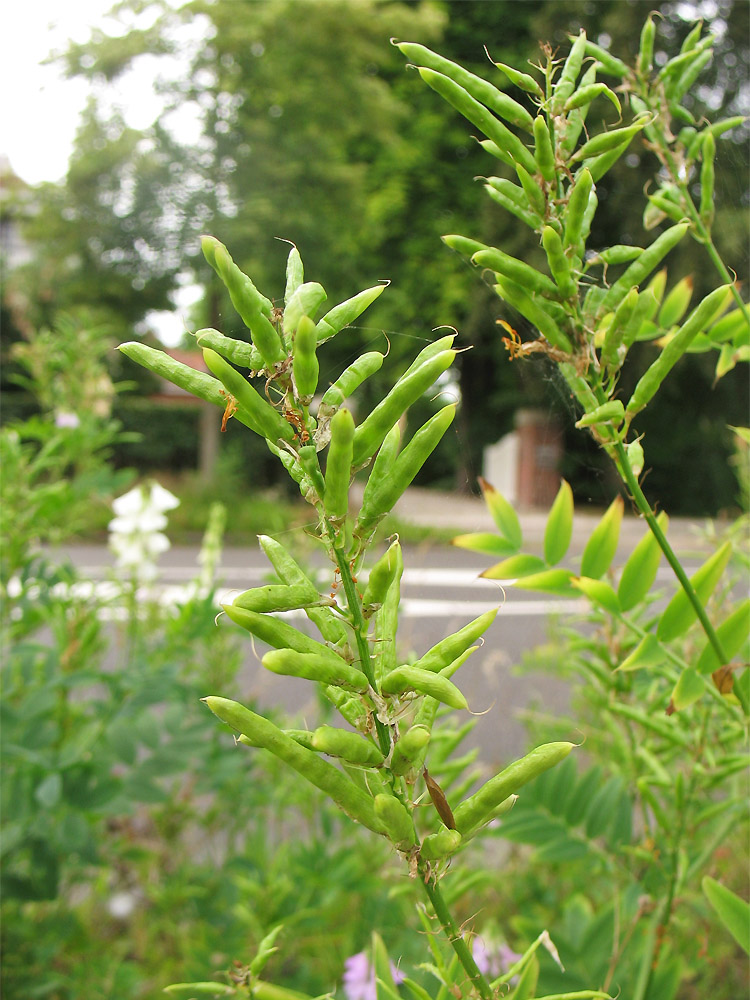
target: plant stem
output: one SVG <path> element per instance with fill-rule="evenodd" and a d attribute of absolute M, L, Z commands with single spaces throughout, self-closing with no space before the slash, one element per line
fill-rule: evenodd
<path fill-rule="evenodd" d="M 479 969 L 464 939 L 455 924 L 440 890 L 438 882 L 432 879 L 426 865 L 419 865 L 419 878 L 421 883 L 444 932 L 467 975 L 483 1000 L 493 1000 L 493 992 L 486 979 Z"/>
<path fill-rule="evenodd" d="M 677 557 L 662 530 L 645 496 L 642 491 L 628 459 L 627 452 L 621 441 L 617 441 L 613 444 L 621 474 L 638 509 L 643 516 L 676 576 L 695 612 L 713 649 L 722 665 L 728 662 L 720 642 L 703 606 Z"/>
<path fill-rule="evenodd" d="M 372 689 L 377 690 L 367 638 L 367 625 L 362 612 L 361 602 L 352 575 L 349 563 L 344 552 L 333 543 L 334 533 L 329 527 L 332 548 L 339 570 L 352 622 L 358 652 L 363 671 Z M 375 716 L 375 725 L 379 745 L 382 752 L 387 757 L 391 750 L 391 737 L 388 727 Z"/>

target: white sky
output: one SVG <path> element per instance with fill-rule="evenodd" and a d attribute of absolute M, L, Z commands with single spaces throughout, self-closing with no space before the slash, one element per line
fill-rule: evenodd
<path fill-rule="evenodd" d="M 66 80 L 56 65 L 40 65 L 54 51 L 64 50 L 69 39 L 79 42 L 87 41 L 93 27 L 112 28 L 116 25 L 105 17 L 115 0 L 22 0 L 12 5 L 6 4 L 0 19 L 0 140 L 0 156 L 7 157 L 14 172 L 29 184 L 62 180 L 66 173 L 80 114 L 89 95 L 89 83 L 82 79 Z M 157 115 L 160 105 L 152 91 L 152 78 L 140 66 L 139 73 L 130 74 L 118 86 L 113 98 L 125 111 L 128 124 L 136 128 L 148 126 Z M 175 294 L 177 313 L 151 313 L 149 323 L 166 343 L 176 344 L 185 328 L 179 316 L 197 296 L 199 290 L 191 285 Z"/>

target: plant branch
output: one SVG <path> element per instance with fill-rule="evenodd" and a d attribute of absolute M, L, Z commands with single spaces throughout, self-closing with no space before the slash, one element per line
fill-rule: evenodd
<path fill-rule="evenodd" d="M 478 993 L 485 1000 L 493 1000 L 493 992 L 488 982 L 479 969 L 466 942 L 457 928 L 443 897 L 437 882 L 433 880 L 426 865 L 420 863 L 418 877 L 422 884 L 443 931 L 447 937 L 457 957 Z"/>

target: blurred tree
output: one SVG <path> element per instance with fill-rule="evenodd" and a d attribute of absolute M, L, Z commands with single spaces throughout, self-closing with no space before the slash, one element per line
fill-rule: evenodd
<path fill-rule="evenodd" d="M 68 72 L 91 78 L 98 96 L 85 113 L 66 184 L 43 186 L 28 233 L 39 248 L 38 259 L 26 273 L 29 309 L 46 322 L 54 309 L 80 302 L 104 311 L 126 338 L 152 309 L 166 308 L 177 283 L 196 280 L 206 291 L 190 322 L 243 336 L 240 322 L 199 255 L 198 235 L 207 230 L 227 244 L 236 260 L 270 297 L 281 297 L 286 245 L 273 237 L 295 240 L 306 263 L 308 278 L 323 282 L 332 303 L 383 277 L 395 282 L 357 328 L 334 340 L 321 351 L 321 378 L 334 378 L 362 343 L 391 351 L 380 377 L 365 386 L 375 396 L 440 322 L 459 329 L 458 346 L 474 346 L 458 357 L 457 372 L 463 404 L 456 437 L 445 439 L 458 465 L 456 483 L 470 487 L 481 468 L 482 449 L 510 430 L 519 405 L 554 407 L 568 427 L 574 421 L 569 401 L 561 396 L 544 363 L 510 364 L 494 321 L 506 317 L 519 324 L 476 273 L 438 240 L 446 232 L 466 233 L 531 261 L 541 253 L 533 234 L 488 200 L 473 178 L 505 169 L 479 148 L 471 127 L 409 72 L 388 37 L 422 41 L 498 83 L 483 46 L 493 59 L 513 63 L 537 59 L 541 38 L 561 47 L 580 26 L 619 54 L 631 55 L 649 6 L 641 2 L 606 4 L 577 0 L 427 2 L 316 0 L 192 0 L 176 10 L 167 0 L 123 0 L 116 9 L 123 31 L 115 38 L 97 32 L 87 43 L 71 45 L 64 57 Z M 665 58 L 678 49 L 691 21 L 703 12 L 719 36 L 719 55 L 696 94 L 696 115 L 705 109 L 713 118 L 736 110 L 744 74 L 730 71 L 749 62 L 741 4 L 712 0 L 712 5 L 664 3 L 659 31 Z M 602 188 L 594 235 L 602 244 L 643 240 L 642 190 L 655 165 L 650 152 L 636 146 Z M 146 66 L 158 56 L 164 113 L 143 133 L 128 128 L 117 108 L 108 107 L 108 85 Z M 721 248 L 736 268 L 745 264 L 744 218 L 735 207 L 745 197 L 731 139 L 723 139 L 717 159 Z M 575 445 L 566 470 L 580 496 L 602 502 L 611 489 L 604 470 L 584 447 Z M 718 413 L 706 440 L 720 440 L 716 420 L 743 422 L 744 375 L 731 373 L 707 402 Z M 686 241 L 670 261 L 670 281 L 694 272 L 699 293 L 716 283 L 697 245 Z M 698 357 L 672 375 L 676 386 L 705 385 L 710 360 Z M 667 492 L 674 510 L 712 509 L 711 498 Z M 694 428 L 676 428 L 668 446 L 676 455 L 695 448 Z M 633 381 L 649 361 L 647 345 L 632 365 Z"/>

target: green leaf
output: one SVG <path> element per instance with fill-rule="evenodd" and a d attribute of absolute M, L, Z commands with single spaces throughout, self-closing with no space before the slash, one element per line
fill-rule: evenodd
<path fill-rule="evenodd" d="M 664 611 L 657 626 L 657 637 L 663 641 L 670 641 L 686 632 L 697 616 L 695 611 L 684 590 L 680 587 Z M 727 542 L 703 564 L 689 580 L 700 602 L 704 605 L 718 583 L 731 555 L 731 543 Z"/>
<path fill-rule="evenodd" d="M 663 663 L 666 659 L 666 653 L 654 634 L 649 632 L 637 646 L 615 670 L 626 672 L 656 666 Z"/>
<path fill-rule="evenodd" d="M 705 680 L 692 668 L 686 668 L 681 674 L 671 694 L 671 703 L 676 712 L 686 708 L 697 701 L 703 694 L 705 690 Z"/>
<path fill-rule="evenodd" d="M 594 529 L 584 549 L 581 562 L 581 576 L 597 579 L 603 576 L 609 567 L 616 553 L 624 507 L 623 497 L 617 496 Z"/>
<path fill-rule="evenodd" d="M 477 532 L 459 535 L 451 539 L 451 544 L 458 547 L 487 554 L 498 557 L 512 556 L 518 549 L 499 535 L 488 532 Z"/>
<path fill-rule="evenodd" d="M 611 585 L 605 581 L 582 576 L 571 580 L 572 585 L 583 592 L 588 599 L 594 603 L 599 605 L 612 614 L 618 614 L 620 610 L 618 597 Z"/>
<path fill-rule="evenodd" d="M 725 654 L 730 661 L 739 652 L 747 641 L 750 630 L 750 599 L 746 599 L 716 630 L 716 635 Z M 707 642 L 696 664 L 696 670 L 701 674 L 709 674 L 719 669 L 723 664 L 719 663 L 719 659 L 712 645 Z"/>
<path fill-rule="evenodd" d="M 266 934 L 258 946 L 256 954 L 249 967 L 250 971 L 253 976 L 258 976 L 266 965 L 271 957 L 278 949 L 275 945 L 275 941 L 283 928 L 283 924 L 279 924 Z"/>
<path fill-rule="evenodd" d="M 373 963 L 376 980 L 376 990 L 377 1000 L 393 1000 L 394 995 L 398 998 L 398 994 L 392 974 L 389 957 L 382 938 L 377 932 L 373 932 L 372 939 L 372 947 Z"/>
<path fill-rule="evenodd" d="M 480 477 L 479 481 L 483 492 L 484 499 L 491 515 L 497 526 L 500 533 L 517 552 L 520 548 L 523 540 L 521 525 L 516 512 L 504 496 L 488 482 Z"/>
<path fill-rule="evenodd" d="M 617 593 L 622 610 L 627 611 L 639 604 L 649 592 L 655 580 L 661 558 L 661 549 L 653 533 L 649 530 L 635 547 L 623 566 Z M 662 531 L 667 532 L 668 516 L 663 512 L 657 516 L 657 521 Z"/>
<path fill-rule="evenodd" d="M 53 772 L 45 777 L 35 789 L 34 795 L 39 804 L 46 809 L 51 809 L 59 803 L 62 792 L 62 779 L 59 772 Z"/>
<path fill-rule="evenodd" d="M 702 889 L 710 904 L 716 912 L 725 927 L 744 951 L 750 955 L 750 905 L 713 878 L 707 876 L 702 879 Z"/>
<path fill-rule="evenodd" d="M 515 988 L 508 997 L 508 1000 L 530 1000 L 535 997 L 540 968 L 537 956 L 533 954 L 521 974 Z"/>
<path fill-rule="evenodd" d="M 164 988 L 163 992 L 180 1000 L 188 1000 L 199 997 L 231 997 L 236 995 L 234 988 L 224 984 L 208 982 L 194 982 L 192 983 L 179 983 L 170 985 Z"/>
<path fill-rule="evenodd" d="M 547 564 L 553 566 L 560 562 L 568 550 L 572 536 L 574 507 L 572 490 L 567 481 L 563 480 L 549 514 L 545 528 L 544 543 L 544 557 Z"/>
<path fill-rule="evenodd" d="M 566 569 L 556 568 L 533 574 L 522 578 L 516 581 L 515 586 L 521 589 L 535 590 L 569 596 L 576 592 L 571 584 L 573 576 L 572 572 Z"/>
<path fill-rule="evenodd" d="M 484 578 L 511 580 L 537 573 L 545 569 L 547 565 L 540 557 L 522 553 L 508 558 L 484 571 L 480 576 Z"/>
<path fill-rule="evenodd" d="M 614 810 L 622 789 L 622 779 L 618 776 L 613 776 L 601 787 L 590 802 L 586 820 L 586 833 L 588 837 L 593 838 L 603 835 L 613 820 Z"/>

